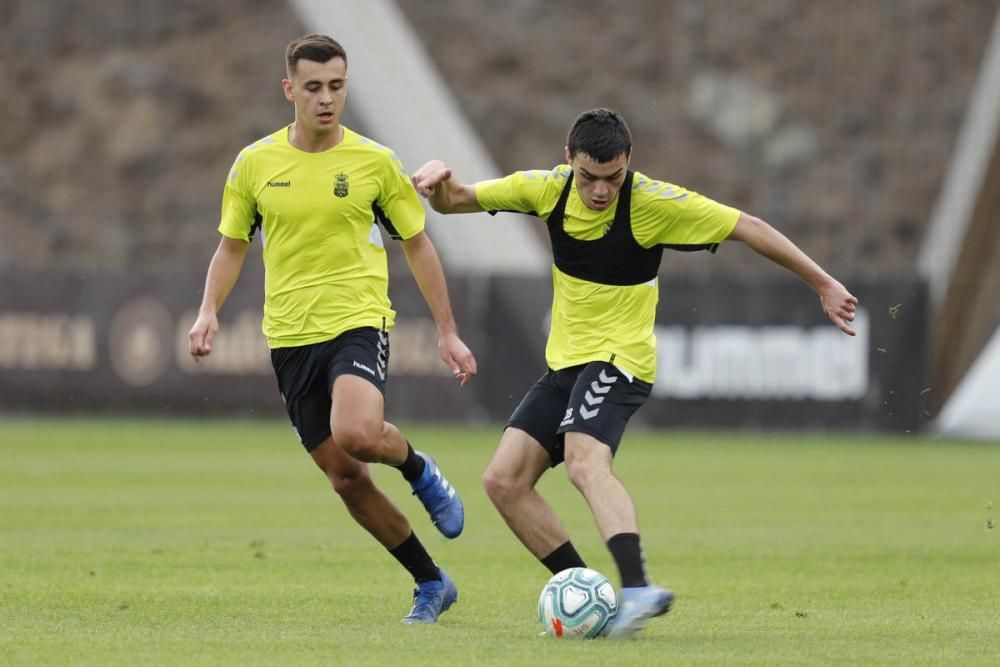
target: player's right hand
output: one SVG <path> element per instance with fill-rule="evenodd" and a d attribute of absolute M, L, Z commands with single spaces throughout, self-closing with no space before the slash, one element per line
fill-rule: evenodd
<path fill-rule="evenodd" d="M 196 363 L 200 363 L 203 358 L 211 353 L 212 345 L 215 336 L 219 328 L 218 320 L 215 314 L 205 313 L 200 313 L 189 333 L 189 352 Z"/>
<path fill-rule="evenodd" d="M 411 181 L 414 187 L 420 195 L 430 198 L 434 193 L 437 185 L 449 179 L 452 175 L 452 171 L 445 163 L 440 160 L 431 160 L 415 171 L 411 177 Z"/>

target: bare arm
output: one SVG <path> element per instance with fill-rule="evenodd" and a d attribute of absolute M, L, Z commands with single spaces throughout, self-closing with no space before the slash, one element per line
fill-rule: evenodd
<path fill-rule="evenodd" d="M 437 325 L 439 336 L 439 350 L 441 357 L 464 387 L 477 374 L 477 365 L 473 354 L 459 337 L 452 311 L 444 275 L 440 260 L 430 239 L 425 233 L 421 232 L 415 236 L 400 242 L 412 273 Z"/>
<path fill-rule="evenodd" d="M 845 333 L 855 335 L 848 323 L 854 320 L 858 300 L 840 283 L 830 276 L 815 262 L 786 237 L 761 219 L 742 212 L 729 238 L 744 242 L 756 252 L 793 272 L 814 289 L 820 297 L 822 308 L 833 323 Z"/>
<path fill-rule="evenodd" d="M 484 210 L 478 203 L 473 185 L 463 185 L 453 178 L 451 169 L 440 160 L 432 160 L 421 167 L 412 175 L 411 180 L 418 193 L 427 198 L 432 208 L 436 211 L 442 213 L 461 213 L 480 212 Z"/>
<path fill-rule="evenodd" d="M 208 269 L 203 297 L 198 317 L 189 333 L 189 351 L 196 362 L 200 363 L 201 358 L 210 354 L 213 340 L 219 328 L 217 313 L 237 282 L 250 243 L 240 240 L 223 237 L 211 261 Z"/>

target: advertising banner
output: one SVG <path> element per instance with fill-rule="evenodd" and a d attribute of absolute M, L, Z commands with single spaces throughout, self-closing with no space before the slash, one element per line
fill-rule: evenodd
<path fill-rule="evenodd" d="M 792 279 L 745 282 L 673 280 L 662 286 L 656 332 L 659 351 L 657 377 L 651 397 L 634 420 L 650 426 L 918 430 L 927 419 L 924 387 L 927 308 L 926 287 L 916 280 L 856 280 L 849 284 L 861 301 L 853 337 L 845 336 L 828 322 L 813 291 Z M 196 316 L 202 287 L 201 276 L 160 272 L 9 272 L 0 276 L 0 410 L 77 414 L 148 413 L 175 415 L 283 415 L 265 339 L 260 332 L 262 288 L 260 272 L 248 270 L 220 313 L 221 329 L 209 359 L 198 365 L 188 355 L 187 333 Z M 390 335 L 390 374 L 386 409 L 389 420 L 504 421 L 545 367 L 544 349 L 552 287 L 549 280 L 513 277 L 450 277 L 449 288 L 462 336 L 478 356 L 480 375 L 471 386 L 459 388 L 438 356 L 436 327 L 410 275 L 393 276 L 390 293 L 399 317 Z"/>
<path fill-rule="evenodd" d="M 658 367 L 652 395 L 632 421 L 654 426 L 709 427 L 860 429 L 908 431 L 920 429 L 930 416 L 925 409 L 929 388 L 925 386 L 927 307 L 926 287 L 917 280 L 850 280 L 850 289 L 860 300 L 853 338 L 842 333 L 825 317 L 815 292 L 795 279 L 743 281 L 672 279 L 661 285 L 657 319 Z M 493 419 L 505 419 L 532 382 L 544 372 L 544 345 L 552 285 L 525 279 L 496 279 L 492 282 L 488 322 L 491 388 L 483 398 Z"/>

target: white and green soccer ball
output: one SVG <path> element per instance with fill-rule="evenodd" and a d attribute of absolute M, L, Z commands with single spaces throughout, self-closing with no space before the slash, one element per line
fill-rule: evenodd
<path fill-rule="evenodd" d="M 614 587 L 605 576 L 590 568 L 570 568 L 562 571 L 551 577 L 542 590 L 538 604 L 540 622 L 548 635 L 559 638 L 588 639 L 600 636 L 614 620 L 618 612 L 618 600 Z"/>

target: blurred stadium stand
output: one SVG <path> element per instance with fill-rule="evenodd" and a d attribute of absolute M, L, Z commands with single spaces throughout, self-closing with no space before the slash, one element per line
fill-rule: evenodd
<path fill-rule="evenodd" d="M 831 4 L 822 0 L 635 0 L 608 9 L 605 3 L 562 0 L 521 0 L 505 3 L 398 0 L 503 169 L 550 165 L 560 160 L 566 129 L 577 112 L 599 104 L 616 108 L 629 117 L 636 140 L 633 166 L 648 174 L 679 183 L 767 219 L 787 233 L 821 263 L 839 275 L 912 273 L 930 212 L 936 200 L 997 11 L 995 0 L 883 0 Z M 663 271 L 753 273 L 772 270 L 754 258 L 727 250 L 714 262 L 692 257 L 670 257 Z"/>
<path fill-rule="evenodd" d="M 398 3 L 502 171 L 560 162 L 565 133 L 576 112 L 599 104 L 616 107 L 630 119 L 637 141 L 634 166 L 772 220 L 836 273 L 911 272 L 961 124 L 998 5 L 992 0 L 895 0 L 843 3 L 834 8 L 822 0 L 677 0 L 634 0 L 609 13 L 603 3 L 539 0 L 493 3 L 482 0 L 402 0 Z M 0 73 L 7 119 L 0 130 L 0 218 L 3 232 L 2 265 L 148 266 L 154 264 L 202 268 L 213 247 L 222 176 L 240 148 L 290 119 L 290 110 L 279 89 L 284 45 L 305 29 L 289 4 L 264 0 L 111 0 L 107 2 L 7 0 L 0 25 Z M 676 270 L 756 272 L 766 265 L 740 256 L 740 261 L 692 262 Z"/>
<path fill-rule="evenodd" d="M 580 110 L 599 105 L 617 108 L 629 119 L 637 142 L 632 166 L 650 175 L 684 185 L 771 221 L 838 277 L 849 281 L 918 280 L 921 255 L 998 11 L 996 0 L 891 0 L 831 4 L 822 0 L 634 0 L 608 9 L 606 3 L 563 0 L 436 0 L 397 0 L 397 4 L 499 170 L 547 168 L 560 161 L 567 126 Z M 216 222 L 224 175 L 239 149 L 289 120 L 292 112 L 280 92 L 284 47 L 290 39 L 312 29 L 295 4 L 262 0 L 110 0 L 106 2 L 9 0 L 0 7 L 0 78 L 7 121 L 0 126 L 0 273 L 164 270 L 201 276 L 217 241 Z M 780 272 L 734 244 L 711 258 L 669 254 L 663 264 L 664 298 L 671 299 L 671 278 L 772 280 Z M 348 123 L 393 147 L 405 145 L 412 129 L 400 130 L 362 116 L 364 89 L 359 72 L 357 108 L 348 103 Z M 983 252 L 961 255 L 956 265 L 971 271 L 1000 265 L 984 251 L 995 235 L 972 244 Z M 976 208 L 987 222 L 996 219 L 996 150 L 988 187 Z M 986 330 L 997 322 L 996 302 L 981 294 L 975 303 Z M 921 407 L 934 411 L 957 381 L 954 377 L 932 391 L 934 402 Z M 355 53 L 369 47 L 355 35 L 329 30 Z M 449 155 L 404 155 L 411 170 L 424 159 Z M 478 224 L 503 228 L 502 220 L 486 219 Z M 461 266 L 449 265 L 449 276 L 461 277 Z M 194 290 L 178 300 L 197 304 Z M 392 271 L 406 271 L 395 253 Z M 949 316 L 961 330 L 962 312 Z M 0 305 L 13 303 L 9 287 Z M 962 355 L 970 365 L 976 350 Z"/>

